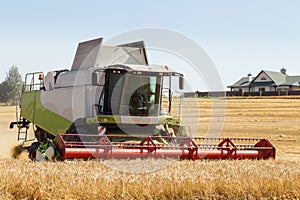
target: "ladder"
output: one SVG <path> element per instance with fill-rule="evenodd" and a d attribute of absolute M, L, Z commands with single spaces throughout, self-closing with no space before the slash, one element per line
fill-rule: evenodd
<path fill-rule="evenodd" d="M 29 123 L 28 125 L 25 120 L 26 119 L 20 118 L 20 122 L 19 120 L 17 125 L 18 129 L 18 141 L 22 140 L 27 141 L 27 135 L 29 127 Z"/>
<path fill-rule="evenodd" d="M 29 126 L 28 120 L 27 122 L 21 115 L 21 112 L 19 116 L 20 99 L 17 95 L 15 98 L 16 110 L 16 124 L 18 128 L 18 137 L 17 139 L 18 141 L 22 140 L 27 141 L 27 137 Z"/>

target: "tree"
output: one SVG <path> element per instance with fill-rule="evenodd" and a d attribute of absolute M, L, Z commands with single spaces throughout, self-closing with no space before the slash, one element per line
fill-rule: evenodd
<path fill-rule="evenodd" d="M 0 102 L 5 103 L 7 103 L 9 100 L 9 96 L 7 91 L 9 90 L 8 84 L 7 81 L 2 81 L 4 82 L 0 83 Z"/>
<path fill-rule="evenodd" d="M 5 81 L 0 84 L 0 101 L 6 103 L 10 102 L 14 103 L 14 101 L 15 97 L 20 95 L 22 87 L 22 77 L 18 70 L 18 67 L 14 65 L 13 65 L 6 74 L 6 76 Z"/>

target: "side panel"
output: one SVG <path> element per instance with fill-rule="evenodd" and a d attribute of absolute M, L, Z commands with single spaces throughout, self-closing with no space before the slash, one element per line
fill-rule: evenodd
<path fill-rule="evenodd" d="M 31 122 L 53 135 L 57 135 L 61 133 L 65 133 L 66 131 L 70 126 L 72 122 L 61 116 L 45 108 L 41 103 L 41 91 L 31 91 L 29 92 L 24 92 L 22 96 L 22 103 L 21 116 L 22 116 L 26 119 Z"/>
<path fill-rule="evenodd" d="M 72 87 L 60 88 L 48 91 L 41 91 L 41 104 L 47 109 L 69 120 L 70 121 L 74 121 L 79 118 L 94 117 L 96 116 L 96 108 L 94 105 L 98 103 L 102 88 L 103 87 L 87 86 L 78 86 Z"/>
<path fill-rule="evenodd" d="M 28 120 L 28 121 L 33 122 L 34 120 L 34 116 L 35 100 L 37 91 L 25 91 L 24 93 L 23 91 L 21 102 L 21 116 Z"/>

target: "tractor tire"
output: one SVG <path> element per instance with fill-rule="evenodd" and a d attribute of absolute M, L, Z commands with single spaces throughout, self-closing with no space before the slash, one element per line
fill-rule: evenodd
<path fill-rule="evenodd" d="M 35 161 L 36 157 L 36 152 L 40 145 L 40 144 L 39 142 L 35 142 L 33 143 L 32 143 L 30 147 L 28 149 L 28 154 L 29 158 L 33 161 Z"/>

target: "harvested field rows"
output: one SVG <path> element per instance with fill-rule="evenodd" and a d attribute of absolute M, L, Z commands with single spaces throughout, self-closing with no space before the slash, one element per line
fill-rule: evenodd
<path fill-rule="evenodd" d="M 207 99 L 205 98 L 195 99 L 185 99 L 183 111 L 183 122 L 187 125 L 194 127 L 193 135 L 206 136 L 216 135 L 222 137 L 241 137 L 262 138 L 266 138 L 270 139 L 277 149 L 277 159 L 284 160 L 295 160 L 300 161 L 300 99 L 296 98 L 286 99 L 288 98 L 274 98 L 276 99 L 268 98 L 239 98 L 229 98 L 221 100 Z M 222 132 L 214 132 L 214 130 L 218 130 L 220 127 Z M 210 124 L 212 126 L 209 131 Z"/>

